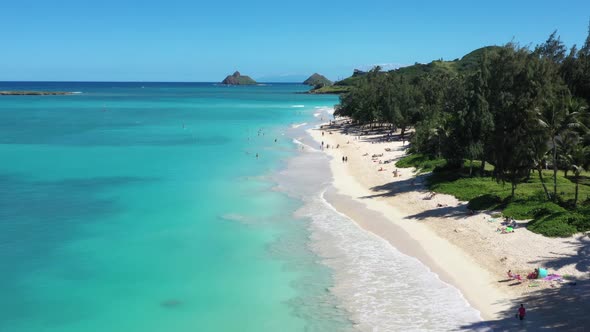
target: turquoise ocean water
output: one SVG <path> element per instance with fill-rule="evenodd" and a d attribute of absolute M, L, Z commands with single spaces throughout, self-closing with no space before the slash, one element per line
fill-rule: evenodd
<path fill-rule="evenodd" d="M 324 331 L 347 330 L 351 325 L 348 316 L 328 290 L 334 280 L 330 271 L 309 248 L 309 228 L 305 219 L 295 219 L 294 213 L 303 203 L 276 190 L 272 177 L 298 149 L 285 132 L 295 123 L 310 122 L 317 107 L 335 105 L 337 97 L 295 94 L 308 89 L 304 86 L 283 84 L 248 87 L 228 87 L 211 84 L 153 83 L 10 83 L 0 83 L 0 90 L 57 90 L 82 92 L 71 96 L 12 96 L 0 98 L 0 331 L 20 332 L 27 331 Z"/>
<path fill-rule="evenodd" d="M 444 283 L 421 262 L 403 254 L 382 239 L 361 229 L 349 218 L 335 210 L 323 194 L 333 191 L 327 157 L 304 131 L 329 117 L 337 97 L 299 94 L 308 87 L 293 84 L 235 87 L 198 83 L 0 83 L 0 90 L 53 90 L 82 92 L 71 96 L 0 96 L 0 332 L 75 332 L 230 331 L 251 332 L 282 331 L 450 331 L 482 319 L 456 288 Z"/>

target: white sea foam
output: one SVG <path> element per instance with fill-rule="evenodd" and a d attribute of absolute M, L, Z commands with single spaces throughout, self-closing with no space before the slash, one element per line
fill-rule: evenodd
<path fill-rule="evenodd" d="M 455 330 L 467 325 L 482 321 L 479 312 L 470 306 L 457 289 L 441 281 L 437 276 L 418 260 L 403 254 L 384 240 L 362 229 L 353 221 L 336 210 L 323 198 L 323 193 L 329 185 L 331 177 L 325 155 L 318 153 L 303 153 L 290 160 L 287 168 L 278 174 L 279 188 L 292 196 L 302 200 L 305 204 L 296 213 L 297 217 L 310 220 L 310 247 L 333 272 L 334 284 L 331 291 L 339 300 L 343 308 L 348 311 L 357 328 L 362 331 L 442 331 Z"/>
<path fill-rule="evenodd" d="M 83 92 L 76 91 L 74 92 L 70 92 L 73 94 L 82 94 Z"/>
<path fill-rule="evenodd" d="M 297 212 L 311 219 L 313 232 L 312 247 L 334 271 L 335 281 L 334 293 L 343 301 L 345 307 L 350 311 L 361 330 L 386 331 L 446 331 L 456 329 L 481 320 L 479 312 L 471 307 L 457 289 L 443 282 L 423 264 L 414 258 L 404 255 L 384 240 L 362 229 L 346 216 L 335 210 L 321 195 Z"/>
<path fill-rule="evenodd" d="M 290 127 L 293 128 L 299 128 L 299 127 L 307 125 L 307 122 L 303 122 L 305 123 L 295 124 L 294 124 Z"/>
<path fill-rule="evenodd" d="M 319 118 L 317 117 L 323 116 L 332 117 L 335 111 L 334 107 L 324 106 L 316 106 L 315 108 L 314 117 Z"/>
<path fill-rule="evenodd" d="M 310 152 L 319 152 L 320 150 L 314 148 L 309 145 L 304 143 L 301 141 L 297 139 L 292 139 L 293 143 L 297 144 L 296 145 L 304 147 L 305 151 Z"/>
<path fill-rule="evenodd" d="M 304 105 L 291 105 L 291 108 L 303 108 L 306 106 Z"/>
<path fill-rule="evenodd" d="M 335 111 L 334 107 L 326 106 L 316 106 L 315 108 L 317 111 L 326 113 L 330 115 L 332 115 Z"/>
<path fill-rule="evenodd" d="M 322 108 L 321 110 L 326 113 L 330 115 L 333 115 L 335 111 L 336 110 L 332 107 L 324 107 L 326 108 Z"/>

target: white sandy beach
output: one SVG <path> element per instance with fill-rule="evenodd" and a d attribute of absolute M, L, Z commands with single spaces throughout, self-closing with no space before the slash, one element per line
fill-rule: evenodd
<path fill-rule="evenodd" d="M 322 142 L 331 148 L 323 150 L 332 157 L 330 164 L 336 193 L 328 193 L 326 197 L 335 208 L 350 217 L 363 228 L 383 238 L 405 254 L 418 258 L 444 281 L 457 287 L 464 295 L 471 305 L 480 311 L 485 321 L 494 322 L 488 326 L 502 329 L 510 327 L 513 322 L 517 306 L 522 301 L 534 302 L 526 305 L 534 309 L 529 311 L 528 329 L 534 326 L 566 327 L 552 321 L 568 320 L 571 327 L 583 327 L 587 319 L 574 313 L 566 317 L 567 309 L 563 310 L 556 304 L 547 315 L 542 309 L 551 307 L 536 300 L 544 291 L 555 296 L 555 300 L 581 309 L 590 307 L 582 287 L 542 281 L 525 281 L 521 283 L 508 279 L 506 273 L 509 269 L 526 279 L 527 273 L 538 267 L 546 267 L 553 273 L 573 276 L 581 285 L 588 276 L 587 251 L 589 246 L 583 235 L 565 239 L 544 237 L 519 227 L 514 234 L 501 234 L 496 231 L 500 223 L 485 213 L 471 215 L 466 207 L 466 202 L 461 202 L 449 195 L 438 194 L 428 200 L 429 194 L 423 183 L 425 176 L 416 176 L 411 169 L 398 169 L 400 176 L 394 177 L 395 161 L 404 156 L 407 146 L 400 140 L 377 142 L 379 135 L 366 135 L 358 137 L 351 132 L 343 133 L 343 127 L 325 127 L 321 129 L 308 130 L 319 148 Z M 373 218 L 368 211 L 379 213 L 384 218 Z M 348 162 L 341 161 L 343 156 L 348 156 Z"/>

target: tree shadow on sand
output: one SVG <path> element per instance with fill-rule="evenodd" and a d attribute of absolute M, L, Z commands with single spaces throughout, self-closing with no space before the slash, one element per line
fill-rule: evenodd
<path fill-rule="evenodd" d="M 457 206 L 444 206 L 430 209 L 420 213 L 408 216 L 404 219 L 411 219 L 424 220 L 430 218 L 446 218 L 461 219 L 469 216 L 469 211 L 466 206 L 466 204 L 461 204 Z"/>
<path fill-rule="evenodd" d="M 575 255 L 567 255 L 559 253 L 551 252 L 550 253 L 555 256 L 549 257 L 539 257 L 541 258 L 530 263 L 536 263 L 552 269 L 559 269 L 565 266 L 573 264 L 578 271 L 583 272 L 588 272 L 590 269 L 590 237 L 587 235 L 583 235 L 575 238 L 575 240 L 569 241 L 566 243 L 575 249 L 576 253 Z"/>
<path fill-rule="evenodd" d="M 424 189 L 423 184 L 428 176 L 428 174 L 422 174 L 415 176 L 417 177 L 400 181 L 392 182 L 382 185 L 373 187 L 371 189 L 375 194 L 359 197 L 362 199 L 367 199 L 379 197 L 390 197 L 418 190 L 423 189 L 424 193 L 422 199 L 427 200 L 436 198 L 430 196 L 429 192 Z M 406 217 L 406 219 L 414 219 L 423 220 L 428 218 L 437 217 L 451 218 L 458 219 L 466 217 L 469 213 L 469 210 L 466 203 L 461 203 L 456 206 L 440 206 L 432 208 L 417 214 Z"/>
<path fill-rule="evenodd" d="M 467 331 L 491 329 L 501 331 L 537 331 L 541 330 L 562 331 L 587 331 L 590 327 L 590 279 L 586 277 L 578 280 L 571 279 L 554 288 L 541 288 L 522 295 L 510 301 L 510 308 L 499 313 L 502 318 L 495 320 L 489 320 L 463 326 L 459 329 Z M 576 253 L 571 255 L 556 254 L 551 257 L 543 257 L 529 263 L 538 264 L 552 269 L 556 269 L 573 264 L 578 271 L 588 273 L 590 263 L 590 238 L 586 235 L 582 235 L 575 241 L 569 241 L 571 245 L 576 247 Z M 527 309 L 527 318 L 522 322 L 515 317 L 519 304 L 524 304 Z"/>
<path fill-rule="evenodd" d="M 428 175 L 429 174 L 421 174 L 414 177 L 404 180 L 392 182 L 370 188 L 375 194 L 359 197 L 363 199 L 381 197 L 392 197 L 397 195 L 419 190 L 423 189 L 426 195 L 427 192 L 423 185 Z"/>
<path fill-rule="evenodd" d="M 459 327 L 458 331 L 530 331 L 550 330 L 555 331 L 590 331 L 590 277 L 577 280 L 566 280 L 560 287 L 550 288 L 538 288 L 530 287 L 528 292 L 511 300 L 507 303 L 498 303 L 503 305 L 507 305 L 507 309 L 499 313 L 499 319 L 483 321 Z M 530 263 L 545 267 L 555 270 L 572 264 L 580 272 L 588 273 L 590 269 L 590 236 L 582 235 L 576 238 L 572 238 L 568 243 L 575 249 L 575 254 L 567 255 L 553 253 L 544 257 L 539 257 Z M 391 197 L 411 191 L 423 189 L 423 199 L 428 199 L 429 193 L 423 186 L 418 185 L 423 183 L 428 175 L 419 175 L 414 182 L 410 179 L 389 183 L 371 188 L 374 194 L 360 197 L 364 199 L 379 197 Z M 464 202 L 456 206 L 447 206 L 435 207 L 408 217 L 406 218 L 422 220 L 433 217 L 439 217 L 460 219 L 468 215 L 469 210 Z M 522 322 L 515 316 L 518 308 L 521 303 L 525 305 L 528 313 L 526 319 Z M 519 285 L 511 280 L 498 280 L 499 283 L 513 282 L 507 286 Z"/>
<path fill-rule="evenodd" d="M 590 285 L 589 280 L 583 280 L 566 284 L 561 287 L 539 289 L 520 296 L 511 301 L 509 308 L 499 314 L 502 318 L 465 325 L 457 330 L 463 331 L 481 331 L 489 329 L 496 331 L 537 331 L 541 330 L 560 331 L 586 331 L 590 326 Z M 520 304 L 524 304 L 527 310 L 527 317 L 521 322 L 516 316 L 517 310 Z"/>

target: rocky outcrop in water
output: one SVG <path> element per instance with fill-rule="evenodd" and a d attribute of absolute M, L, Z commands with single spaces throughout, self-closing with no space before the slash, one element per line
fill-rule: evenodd
<path fill-rule="evenodd" d="M 304 84 L 316 87 L 319 86 L 330 86 L 334 83 L 328 79 L 324 76 L 317 73 L 314 73 L 314 74 L 304 81 L 303 84 Z"/>
<path fill-rule="evenodd" d="M 257 82 L 248 76 L 245 76 L 241 75 L 239 71 L 236 71 L 233 75 L 229 75 L 221 82 L 222 84 L 231 85 L 252 85 L 257 84 Z"/>

